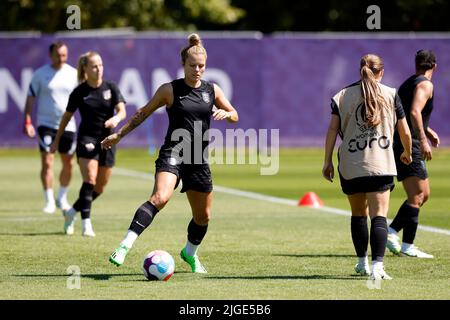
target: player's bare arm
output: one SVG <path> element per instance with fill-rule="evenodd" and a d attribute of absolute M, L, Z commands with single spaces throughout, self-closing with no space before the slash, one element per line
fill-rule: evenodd
<path fill-rule="evenodd" d="M 225 96 L 221 88 L 214 84 L 215 98 L 215 104 L 218 108 L 212 115 L 214 120 L 222 120 L 226 119 L 228 122 L 233 123 L 238 122 L 239 118 L 237 112 Z"/>
<path fill-rule="evenodd" d="M 322 171 L 322 174 L 325 179 L 333 183 L 334 173 L 334 168 L 332 160 L 333 152 L 340 126 L 340 119 L 338 115 L 333 114 L 330 121 L 326 137 L 325 146 L 325 154 L 324 163 Z"/>
<path fill-rule="evenodd" d="M 122 102 L 120 102 L 115 106 L 116 114 L 105 122 L 105 127 L 108 128 L 116 128 L 120 121 L 123 121 L 126 117 L 126 113 L 125 104 Z"/>
<path fill-rule="evenodd" d="M 50 147 L 50 151 L 51 153 L 55 153 L 58 147 L 59 143 L 60 140 L 64 132 L 67 125 L 70 121 L 73 115 L 73 113 L 66 111 L 63 115 L 57 132 L 54 140 Z"/>
<path fill-rule="evenodd" d="M 173 95 L 172 88 L 171 84 L 167 83 L 160 87 L 150 101 L 143 107 L 136 111 L 136 112 L 118 132 L 111 135 L 106 138 L 101 142 L 102 148 L 111 148 L 111 146 L 117 144 L 121 139 L 132 131 L 137 127 L 148 117 L 155 111 L 159 108 L 165 105 L 170 106 L 173 101 Z"/>
<path fill-rule="evenodd" d="M 433 88 L 433 84 L 429 81 L 423 81 L 417 86 L 412 103 L 411 108 L 411 121 L 413 129 L 417 136 L 420 142 L 420 146 L 424 160 L 431 160 L 432 156 L 431 146 L 428 143 L 424 128 L 423 129 L 422 115 L 421 113 L 426 103 L 432 96 Z"/>
<path fill-rule="evenodd" d="M 412 161 L 412 139 L 409 127 L 405 117 L 403 118 L 398 120 L 397 125 L 397 130 L 399 134 L 404 150 L 400 157 L 400 160 L 407 165 L 409 165 Z"/>
<path fill-rule="evenodd" d="M 428 127 L 425 133 L 427 137 L 430 141 L 433 147 L 439 147 L 440 143 L 440 139 L 438 134 L 432 129 L 429 127 Z"/>
<path fill-rule="evenodd" d="M 32 123 L 31 115 L 33 106 L 35 99 L 35 97 L 31 96 L 27 96 L 26 103 L 25 102 L 24 121 L 24 126 L 23 131 L 28 137 L 33 138 L 35 135 L 35 129 Z"/>

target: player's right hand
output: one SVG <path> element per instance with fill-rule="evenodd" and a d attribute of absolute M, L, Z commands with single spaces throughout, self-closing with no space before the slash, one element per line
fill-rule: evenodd
<path fill-rule="evenodd" d="M 408 165 L 412 162 L 412 158 L 411 153 L 405 151 L 401 154 L 400 159 L 404 164 Z"/>
<path fill-rule="evenodd" d="M 322 174 L 325 179 L 331 182 L 333 182 L 334 174 L 334 167 L 332 163 L 325 163 L 322 170 Z"/>
<path fill-rule="evenodd" d="M 23 132 L 29 137 L 32 138 L 36 137 L 34 136 L 36 135 L 34 126 L 30 123 L 26 124 L 24 124 Z"/>
<path fill-rule="evenodd" d="M 102 150 L 103 149 L 111 149 L 112 146 L 116 144 L 120 141 L 120 137 L 117 133 L 113 133 L 104 139 L 101 143 Z"/>

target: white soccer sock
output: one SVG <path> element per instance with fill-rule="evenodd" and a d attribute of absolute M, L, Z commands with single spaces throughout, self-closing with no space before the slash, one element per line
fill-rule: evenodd
<path fill-rule="evenodd" d="M 192 256 L 196 255 L 199 245 L 195 245 L 193 244 L 188 240 L 186 243 L 185 250 L 187 255 Z"/>
<path fill-rule="evenodd" d="M 58 200 L 63 201 L 67 201 L 67 197 L 68 187 L 60 186 L 59 192 L 57 198 Z"/>
<path fill-rule="evenodd" d="M 382 270 L 383 268 L 383 262 L 379 261 L 372 261 L 372 270 Z"/>
<path fill-rule="evenodd" d="M 54 195 L 53 193 L 53 189 L 51 188 L 44 190 L 44 196 L 46 203 L 55 203 Z"/>
<path fill-rule="evenodd" d="M 358 257 L 359 261 L 358 262 L 359 265 L 369 265 L 368 256 L 364 256 L 366 257 Z"/>
<path fill-rule="evenodd" d="M 82 228 L 84 231 L 88 230 L 92 230 L 92 226 L 91 219 L 89 218 L 85 219 L 82 219 Z"/>
<path fill-rule="evenodd" d="M 401 247 L 401 251 L 404 252 L 408 250 L 409 248 L 413 246 L 413 244 L 410 244 L 403 242 Z"/>
<path fill-rule="evenodd" d="M 132 249 L 131 248 L 138 237 L 138 234 L 135 232 L 129 229 L 125 237 L 121 243 L 123 245 L 130 249 Z"/>
<path fill-rule="evenodd" d="M 397 236 L 398 234 L 398 232 L 392 228 L 390 227 L 388 227 L 388 232 L 389 234 L 393 234 Z"/>

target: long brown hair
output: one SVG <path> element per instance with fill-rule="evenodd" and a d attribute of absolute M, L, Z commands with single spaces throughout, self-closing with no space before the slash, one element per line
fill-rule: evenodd
<path fill-rule="evenodd" d="M 194 33 L 188 36 L 188 46 L 187 46 L 181 50 L 181 60 L 183 65 L 184 65 L 187 59 L 190 54 L 204 54 L 206 59 L 207 58 L 207 54 L 206 50 L 203 46 L 202 41 L 199 35 L 195 33 Z"/>
<path fill-rule="evenodd" d="M 85 71 L 85 67 L 87 66 L 89 58 L 93 57 L 94 56 L 100 56 L 97 52 L 93 51 L 88 51 L 80 56 L 78 60 L 77 67 L 77 74 L 78 82 L 81 83 L 87 80 L 87 77 Z"/>
<path fill-rule="evenodd" d="M 367 54 L 361 58 L 360 65 L 361 83 L 362 93 L 364 101 L 366 122 L 370 127 L 374 127 L 381 123 L 383 109 L 386 105 L 386 102 L 381 93 L 380 87 L 375 79 L 384 68 L 383 60 L 379 56 L 372 54 Z"/>

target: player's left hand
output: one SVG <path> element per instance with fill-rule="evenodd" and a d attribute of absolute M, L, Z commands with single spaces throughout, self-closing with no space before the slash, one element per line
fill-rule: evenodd
<path fill-rule="evenodd" d="M 437 133 L 433 131 L 429 131 L 427 135 L 427 136 L 430 141 L 432 146 L 435 147 L 439 147 L 440 141 L 439 137 Z"/>
<path fill-rule="evenodd" d="M 54 140 L 51 144 L 49 150 L 50 153 L 55 153 L 57 150 L 59 143 L 58 141 Z"/>
<path fill-rule="evenodd" d="M 228 112 L 222 109 L 217 109 L 213 114 L 212 116 L 214 120 L 223 120 L 231 117 L 231 114 Z"/>
<path fill-rule="evenodd" d="M 427 161 L 432 160 L 432 151 L 430 146 L 429 145 L 427 140 L 425 139 L 424 139 L 420 141 L 420 146 L 421 152 L 423 159 Z"/>

